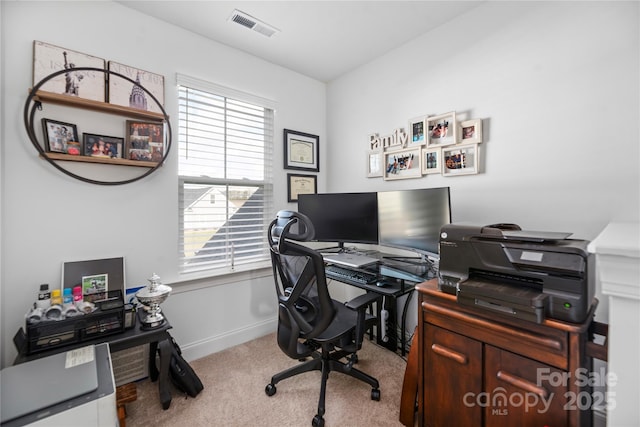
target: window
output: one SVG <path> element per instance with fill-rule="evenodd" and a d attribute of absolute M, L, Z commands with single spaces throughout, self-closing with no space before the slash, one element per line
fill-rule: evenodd
<path fill-rule="evenodd" d="M 185 273 L 209 270 L 229 271 L 243 264 L 248 265 L 269 260 L 266 229 L 272 218 L 272 160 L 274 109 L 269 101 L 180 75 L 178 75 L 179 101 L 178 152 L 179 158 L 179 204 L 181 271 Z"/>

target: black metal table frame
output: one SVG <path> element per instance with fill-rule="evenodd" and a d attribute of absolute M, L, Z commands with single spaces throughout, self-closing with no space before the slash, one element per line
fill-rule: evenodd
<path fill-rule="evenodd" d="M 94 339 L 28 355 L 18 354 L 13 364 L 21 363 L 93 344 L 108 343 L 111 353 L 146 344 L 150 345 L 148 365 L 149 371 L 149 377 L 152 382 L 158 381 L 159 396 L 163 409 L 168 409 L 171 403 L 170 379 L 169 374 L 172 341 L 168 331 L 172 327 L 167 320 L 160 326 L 154 329 L 144 329 L 140 318 L 145 315 L 142 309 L 138 309 L 136 325 L 132 328 L 116 334 L 99 337 Z M 159 353 L 160 369 L 156 365 L 156 355 L 157 351 Z"/>
<path fill-rule="evenodd" d="M 409 304 L 413 292 L 415 288 L 415 284 L 401 279 L 397 279 L 390 277 L 388 278 L 396 282 L 400 286 L 380 287 L 373 285 L 369 285 L 336 278 L 331 278 L 331 280 L 335 280 L 348 285 L 360 288 L 368 292 L 373 292 L 378 294 L 381 296 L 390 297 L 393 301 L 395 308 L 397 299 L 406 295 L 406 299 L 403 306 L 401 324 L 401 337 L 400 337 L 401 353 L 402 357 L 406 355 L 406 317 Z M 376 310 L 379 318 L 382 309 L 381 305 L 379 303 Z M 390 323 L 395 327 L 397 325 L 396 318 Z"/>

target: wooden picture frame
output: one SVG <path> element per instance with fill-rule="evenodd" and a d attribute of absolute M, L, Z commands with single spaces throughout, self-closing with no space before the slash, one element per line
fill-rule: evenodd
<path fill-rule="evenodd" d="M 384 172 L 383 163 L 383 152 L 379 150 L 372 151 L 367 151 L 367 177 L 371 178 L 376 177 L 383 177 Z"/>
<path fill-rule="evenodd" d="M 45 148 L 47 152 L 54 152 L 73 155 L 81 155 L 77 128 L 75 124 L 63 122 L 45 118 L 42 119 L 44 135 L 46 146 Z"/>
<path fill-rule="evenodd" d="M 33 82 L 34 86 L 53 73 L 64 70 L 68 71 L 50 79 L 41 86 L 39 90 L 91 100 L 105 102 L 106 92 L 105 73 L 101 71 L 84 70 L 74 71 L 74 68 L 87 67 L 105 69 L 106 60 L 65 48 L 56 46 L 40 41 L 34 41 L 33 50 Z"/>
<path fill-rule="evenodd" d="M 454 176 L 476 174 L 478 173 L 479 163 L 479 144 L 469 144 L 467 145 L 458 145 L 442 149 L 442 172 L 443 176 Z"/>
<path fill-rule="evenodd" d="M 288 196 L 287 198 L 288 202 L 297 202 L 299 194 L 317 194 L 317 176 L 313 175 L 293 174 L 287 174 L 287 192 Z"/>
<path fill-rule="evenodd" d="M 482 119 L 473 119 L 471 120 L 463 121 L 459 124 L 458 128 L 459 143 L 461 144 L 482 143 Z"/>
<path fill-rule="evenodd" d="M 422 175 L 434 174 L 438 174 L 442 172 L 442 149 L 439 147 L 435 148 L 423 148 L 421 153 L 422 159 L 421 168 L 422 166 Z"/>
<path fill-rule="evenodd" d="M 384 180 L 392 180 L 412 178 L 418 178 L 422 176 L 421 163 L 421 147 L 415 147 L 407 149 L 385 152 L 384 157 Z"/>
<path fill-rule="evenodd" d="M 143 161 L 158 162 L 162 161 L 164 154 L 164 123 L 158 122 L 148 122 L 142 121 L 126 120 L 126 146 L 125 151 L 126 159 L 132 160 Z"/>
<path fill-rule="evenodd" d="M 425 123 L 426 121 L 424 116 L 410 120 L 409 125 L 409 145 L 422 145 L 426 144 L 426 134 L 425 130 L 426 128 Z"/>
<path fill-rule="evenodd" d="M 441 147 L 451 145 L 457 143 L 457 134 L 456 111 L 426 118 L 427 147 Z"/>
<path fill-rule="evenodd" d="M 83 154 L 86 156 L 108 158 L 123 158 L 124 138 L 110 136 L 106 136 L 94 134 L 84 133 L 83 136 Z"/>
<path fill-rule="evenodd" d="M 310 171 L 319 172 L 319 136 L 307 133 L 295 131 L 288 129 L 284 129 L 284 168 L 286 169 Z"/>
<path fill-rule="evenodd" d="M 152 112 L 161 113 L 164 106 L 165 95 L 164 82 L 164 76 L 140 69 L 129 66 L 113 61 L 109 61 L 108 66 L 108 70 L 126 77 L 137 83 L 132 82 L 112 73 L 109 73 L 108 94 L 108 102 L 111 104 L 134 108 Z M 157 102 L 152 99 L 149 94 L 156 98 Z"/>

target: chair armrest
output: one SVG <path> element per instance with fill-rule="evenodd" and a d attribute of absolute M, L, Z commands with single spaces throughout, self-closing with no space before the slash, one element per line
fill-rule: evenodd
<path fill-rule="evenodd" d="M 359 350 L 361 347 L 366 327 L 366 313 L 367 307 L 381 298 L 381 295 L 371 292 L 367 292 L 367 293 L 359 296 L 345 303 L 346 307 L 357 312 L 357 320 L 354 339 L 355 343 L 355 348 Z"/>
<path fill-rule="evenodd" d="M 358 310 L 371 304 L 382 297 L 380 295 L 372 292 L 368 292 L 355 298 L 345 303 L 346 307 L 353 310 Z"/>

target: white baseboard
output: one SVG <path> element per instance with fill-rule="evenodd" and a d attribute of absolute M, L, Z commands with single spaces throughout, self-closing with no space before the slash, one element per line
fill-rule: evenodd
<path fill-rule="evenodd" d="M 258 338 L 276 331 L 277 323 L 277 317 L 270 320 L 258 323 L 239 329 L 234 330 L 196 342 L 187 344 L 180 343 L 180 347 L 182 351 L 182 356 L 188 361 L 192 361 L 243 343 Z"/>

